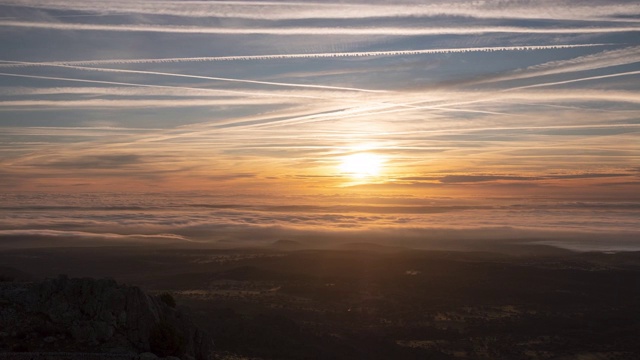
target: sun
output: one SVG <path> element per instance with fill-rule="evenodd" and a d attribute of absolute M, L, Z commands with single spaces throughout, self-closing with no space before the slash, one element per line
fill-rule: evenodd
<path fill-rule="evenodd" d="M 384 162 L 384 158 L 379 155 L 371 153 L 357 153 L 343 157 L 339 167 L 341 172 L 355 178 L 359 179 L 378 176 L 380 174 L 382 166 Z"/>

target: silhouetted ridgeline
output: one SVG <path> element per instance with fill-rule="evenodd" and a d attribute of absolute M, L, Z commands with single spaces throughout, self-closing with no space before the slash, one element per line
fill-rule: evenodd
<path fill-rule="evenodd" d="M 33 352 L 19 353 L 0 353 L 0 359 L 5 360 L 147 360 L 162 359 L 151 353 L 144 353 L 139 355 L 135 354 L 115 354 L 93 353 L 78 353 L 74 352 L 64 353 L 65 352 L 57 353 L 37 353 Z M 169 357 L 164 360 L 177 359 L 174 357 Z"/>
<path fill-rule="evenodd" d="M 208 334 L 197 328 L 183 312 L 175 309 L 160 298 L 148 295 L 136 287 L 120 285 L 109 279 L 71 279 L 61 276 L 56 279 L 48 279 L 38 283 L 20 283 L 10 282 L 0 283 L 0 359 L 81 359 L 151 359 L 154 355 L 145 353 L 151 352 L 161 357 L 174 356 L 184 360 L 194 360 L 208 359 L 213 349 L 213 344 Z M 73 357 L 67 353 L 77 353 Z"/>

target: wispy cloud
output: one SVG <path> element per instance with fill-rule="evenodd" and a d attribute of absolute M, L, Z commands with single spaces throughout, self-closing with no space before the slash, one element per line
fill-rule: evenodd
<path fill-rule="evenodd" d="M 100 155 L 76 157 L 70 160 L 64 160 L 60 159 L 42 164 L 39 165 L 42 166 L 51 167 L 61 169 L 70 168 L 75 169 L 79 169 L 83 168 L 88 169 L 112 169 L 122 167 L 127 167 L 131 165 L 136 165 L 142 163 L 143 159 L 137 154 L 110 154 L 108 155 Z"/>
<path fill-rule="evenodd" d="M 172 234 L 120 234 L 104 232 L 97 233 L 93 232 L 61 230 L 35 229 L 18 229 L 16 230 L 0 230 L 0 237 L 9 236 L 38 236 L 62 238 L 79 238 L 92 239 L 115 240 L 125 240 L 132 241 L 145 239 L 158 241 L 163 240 L 182 241 L 193 242 L 183 236 Z"/>
<path fill-rule="evenodd" d="M 633 25 L 588 27 L 551 27 L 547 28 L 516 26 L 476 26 L 454 27 L 285 27 L 246 27 L 240 28 L 197 26 L 118 24 L 95 24 L 0 20 L 0 27 L 10 27 L 72 31 L 82 30 L 87 31 L 144 32 L 187 34 L 251 35 L 260 34 L 268 35 L 297 36 L 305 35 L 316 36 L 336 35 L 349 36 L 419 36 L 442 35 L 466 35 L 496 33 L 553 34 L 594 34 L 636 32 L 640 31 L 640 26 Z"/>
<path fill-rule="evenodd" d="M 626 76 L 639 75 L 640 71 L 630 71 L 626 72 L 622 72 L 618 73 L 595 76 L 583 77 L 582 78 L 551 82 L 541 83 L 530 85 L 517 87 L 509 89 L 509 91 L 516 90 L 532 88 L 552 86 L 559 85 L 568 84 L 578 82 L 597 80 Z"/>
<path fill-rule="evenodd" d="M 632 64 L 640 62 L 640 47 L 636 46 L 622 48 L 621 49 L 607 50 L 594 54 L 581 56 L 566 60 L 558 60 L 532 66 L 525 69 L 521 69 L 505 74 L 495 76 L 479 81 L 479 83 L 506 81 L 559 74 L 565 74 L 571 72 L 575 72 L 586 71 L 610 67 Z"/>
<path fill-rule="evenodd" d="M 442 183 L 474 183 L 481 182 L 504 181 L 536 181 L 545 180 L 568 179 L 587 179 L 604 178 L 627 177 L 634 176 L 633 174 L 627 173 L 583 173 L 581 174 L 547 175 L 537 176 L 525 176 L 503 175 L 449 175 L 439 178 L 429 178 L 429 180 L 436 180 Z M 415 179 L 406 178 L 410 180 L 417 180 Z"/>
<path fill-rule="evenodd" d="M 89 12 L 104 14 L 131 14 L 164 15 L 188 17 L 209 17 L 250 19 L 259 20 L 316 19 L 346 19 L 414 17 L 455 16 L 482 18 L 549 19 L 583 20 L 588 19 L 597 19 L 613 21 L 624 21 L 621 17 L 640 13 L 640 8 L 636 4 L 600 1 L 577 4 L 569 1 L 546 1 L 534 4 L 523 2 L 515 2 L 485 1 L 481 3 L 472 3 L 460 1 L 433 4 L 428 2 L 418 4 L 406 3 L 395 5 L 374 1 L 366 3 L 301 2 L 289 1 L 225 1 L 205 2 L 165 1 L 151 5 L 142 1 L 81 2 L 65 0 L 36 1 L 32 0 L 3 0 L 1 4 L 34 8 Z"/>

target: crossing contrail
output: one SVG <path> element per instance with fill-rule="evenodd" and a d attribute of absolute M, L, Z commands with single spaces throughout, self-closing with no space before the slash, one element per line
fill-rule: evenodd
<path fill-rule="evenodd" d="M 216 93 L 222 93 L 238 95 L 274 97 L 274 96 L 292 98 L 319 99 L 325 101 L 326 97 L 306 95 L 268 93 L 217 89 L 213 89 L 190 87 L 181 86 L 159 85 L 109 81 L 72 78 L 61 77 L 43 76 L 22 74 L 4 73 L 0 72 L 0 76 L 27 78 L 50 80 L 74 82 L 113 85 L 165 89 L 174 89 L 195 90 Z"/>
<path fill-rule="evenodd" d="M 347 87 L 343 87 L 323 85 L 301 84 L 288 83 L 264 81 L 243 79 L 217 77 L 161 72 L 137 70 L 116 69 L 88 67 L 54 63 L 37 63 L 41 66 L 47 66 L 67 68 L 79 70 L 119 73 L 129 73 L 164 76 L 188 78 L 209 80 L 231 82 L 245 83 L 276 86 L 303 88 L 307 88 L 331 90 L 350 91 L 373 93 L 384 93 L 389 91 L 383 90 L 375 90 Z M 28 62 L 15 62 L 21 64 L 33 64 Z M 4 62 L 2 59 L 0 62 Z"/>
<path fill-rule="evenodd" d="M 509 91 L 525 89 L 550 86 L 586 81 L 603 79 L 631 75 L 640 75 L 640 71 L 631 71 L 629 72 L 622 72 L 618 73 L 587 77 L 575 79 L 560 81 L 543 83 L 524 86 L 516 87 L 507 89 L 501 91 Z"/>

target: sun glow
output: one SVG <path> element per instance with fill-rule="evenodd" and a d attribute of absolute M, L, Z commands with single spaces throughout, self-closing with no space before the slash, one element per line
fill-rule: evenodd
<path fill-rule="evenodd" d="M 359 153 L 350 155 L 343 157 L 339 168 L 341 172 L 355 178 L 359 179 L 378 176 L 380 174 L 382 166 L 384 162 L 384 158 L 379 155 L 368 153 Z"/>

